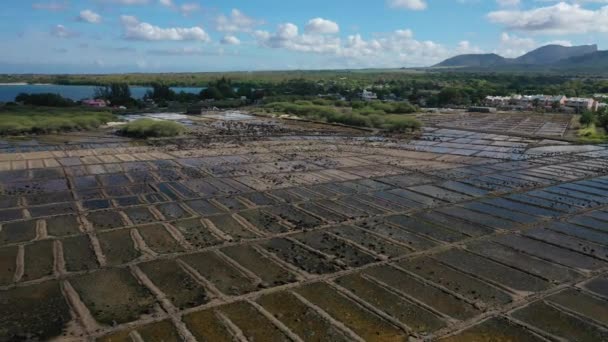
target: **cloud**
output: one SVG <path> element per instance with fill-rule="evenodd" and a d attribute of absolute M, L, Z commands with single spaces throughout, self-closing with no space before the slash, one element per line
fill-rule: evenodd
<path fill-rule="evenodd" d="M 500 39 L 499 47 L 494 52 L 504 57 L 518 57 L 528 52 L 538 46 L 537 42 L 534 39 L 530 38 L 521 37 L 514 35 L 506 33 L 502 33 Z"/>
<path fill-rule="evenodd" d="M 305 52 L 328 53 L 334 53 L 340 49 L 340 39 L 337 37 L 318 34 L 299 34 L 299 29 L 294 23 L 284 23 L 277 26 L 276 32 L 272 33 L 265 31 L 255 31 L 254 36 L 260 46 L 272 48 L 283 48 L 294 51 Z"/>
<path fill-rule="evenodd" d="M 241 42 L 237 37 L 229 35 L 227 36 L 226 36 L 221 40 L 221 44 L 228 45 L 240 45 Z"/>
<path fill-rule="evenodd" d="M 257 27 L 265 23 L 264 22 L 253 18 L 246 15 L 238 9 L 232 9 L 230 16 L 221 15 L 216 18 L 216 30 L 220 32 L 244 32 L 251 33 Z"/>
<path fill-rule="evenodd" d="M 59 24 L 53 27 L 52 27 L 50 32 L 52 36 L 54 36 L 60 38 L 72 38 L 78 36 L 78 34 L 68 29 L 63 25 Z"/>
<path fill-rule="evenodd" d="M 179 27 L 169 28 L 163 28 L 139 21 L 135 16 L 121 16 L 121 21 L 123 28 L 123 34 L 124 38 L 131 40 L 158 41 L 199 41 L 208 42 L 211 40 L 208 34 L 200 27 L 183 28 Z"/>
<path fill-rule="evenodd" d="M 309 21 L 306 26 L 305 29 L 306 32 L 312 34 L 334 34 L 340 31 L 338 24 L 332 21 L 321 18 L 314 18 Z"/>
<path fill-rule="evenodd" d="M 259 30 L 254 32 L 254 36 L 261 47 L 319 54 L 325 55 L 333 59 L 335 65 L 358 67 L 389 67 L 429 65 L 456 54 L 465 53 L 479 53 L 483 51 L 467 41 L 460 42 L 456 48 L 450 49 L 431 41 L 420 41 L 414 38 L 414 32 L 408 29 L 397 30 L 386 34 L 377 34 L 375 38 L 366 39 L 360 34 L 349 35 L 345 39 L 332 34 L 311 34 L 306 31 L 302 34 L 294 23 L 285 23 L 278 26 L 275 32 L 271 32 Z"/>
<path fill-rule="evenodd" d="M 200 10 L 201 9 L 200 5 L 199 5 L 195 3 L 187 3 L 180 6 L 179 5 L 179 10 L 182 15 L 187 16 L 191 14 Z"/>
<path fill-rule="evenodd" d="M 67 2 L 46 2 L 42 3 L 33 3 L 32 5 L 32 9 L 37 10 L 41 10 L 52 11 L 54 12 L 67 10 L 69 6 L 68 6 Z"/>
<path fill-rule="evenodd" d="M 173 7 L 174 5 L 172 0 L 159 0 L 159 3 L 164 6 L 169 7 Z"/>
<path fill-rule="evenodd" d="M 388 0 L 388 3 L 389 7 L 394 8 L 406 9 L 411 10 L 424 10 L 427 8 L 427 4 L 425 0 Z"/>
<path fill-rule="evenodd" d="M 479 54 L 484 52 L 482 49 L 476 46 L 472 45 L 469 41 L 465 40 L 459 42 L 457 47 L 455 51 L 455 53 L 460 54 Z"/>
<path fill-rule="evenodd" d="M 543 45 L 559 45 L 569 47 L 573 46 L 573 44 L 571 41 L 567 40 L 554 40 L 552 41 L 547 42 Z"/>
<path fill-rule="evenodd" d="M 557 35 L 568 34 L 582 34 L 592 32 L 608 32 L 608 6 L 603 7 L 596 10 L 585 9 L 578 4 L 572 4 L 561 2 L 551 6 L 535 8 L 528 10 L 502 10 L 489 13 L 487 17 L 491 22 L 504 25 L 507 29 Z"/>
<path fill-rule="evenodd" d="M 76 19 L 79 21 L 96 24 L 101 23 L 102 19 L 102 17 L 98 14 L 90 10 L 82 10 Z"/>

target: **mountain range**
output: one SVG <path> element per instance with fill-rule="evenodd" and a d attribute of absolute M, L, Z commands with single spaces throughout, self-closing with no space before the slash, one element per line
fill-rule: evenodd
<path fill-rule="evenodd" d="M 608 69 L 608 51 L 599 51 L 597 45 L 570 46 L 572 47 L 557 45 L 546 45 L 516 58 L 507 58 L 494 54 L 466 54 L 453 57 L 431 67 L 438 69 L 454 69 L 474 71 L 558 71 L 581 72 L 597 72 L 605 73 Z"/>

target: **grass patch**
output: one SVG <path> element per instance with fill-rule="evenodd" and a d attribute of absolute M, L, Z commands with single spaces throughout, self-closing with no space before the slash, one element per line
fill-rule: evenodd
<path fill-rule="evenodd" d="M 126 124 L 120 131 L 120 133 L 126 136 L 138 138 L 159 137 L 172 137 L 180 135 L 185 131 L 185 127 L 178 123 L 170 121 L 162 121 L 150 119 L 139 119 Z"/>
<path fill-rule="evenodd" d="M 603 128 L 598 128 L 595 124 L 591 124 L 578 130 L 578 141 L 585 143 L 603 143 L 608 142 L 608 136 Z"/>
<path fill-rule="evenodd" d="M 403 132 L 416 131 L 420 129 L 422 125 L 421 122 L 410 116 L 405 116 L 391 115 L 387 116 L 383 125 L 383 128 L 391 132 Z"/>
<path fill-rule="evenodd" d="M 108 111 L 98 111 L 81 108 L 60 108 L 17 106 L 9 106 L 0 108 L 0 135 L 41 134 L 45 134 L 70 131 L 90 130 L 95 129 L 104 124 L 115 119 L 114 115 Z"/>
<path fill-rule="evenodd" d="M 394 112 L 409 111 L 409 105 L 405 104 L 361 103 L 351 107 L 338 107 L 333 104 L 327 105 L 321 104 L 329 101 L 324 100 L 304 101 L 300 100 L 293 102 L 279 102 L 267 104 L 263 108 L 266 112 L 278 114 L 285 113 L 311 120 L 332 123 L 338 123 L 352 126 L 361 127 L 378 128 L 393 132 L 401 132 L 414 131 L 420 129 L 421 123 L 412 116 L 404 114 L 388 114 Z"/>

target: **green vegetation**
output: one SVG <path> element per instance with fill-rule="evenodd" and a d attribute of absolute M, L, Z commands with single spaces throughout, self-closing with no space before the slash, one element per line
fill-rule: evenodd
<path fill-rule="evenodd" d="M 113 83 L 105 86 L 98 87 L 95 91 L 94 97 L 98 99 L 103 99 L 108 101 L 114 106 L 122 106 L 131 107 L 137 105 L 137 101 L 131 97 L 131 92 L 128 83 Z"/>
<path fill-rule="evenodd" d="M 422 125 L 421 122 L 412 117 L 404 116 L 388 116 L 385 121 L 383 128 L 391 132 L 399 132 L 416 131 L 420 129 Z"/>
<path fill-rule="evenodd" d="M 233 99 L 237 97 L 234 87 L 231 80 L 224 77 L 216 81 L 210 81 L 206 89 L 202 90 L 200 94 L 200 98 L 205 100 L 212 99 L 216 100 Z"/>
<path fill-rule="evenodd" d="M 600 143 L 608 141 L 608 108 L 604 108 L 596 112 L 584 112 L 579 119 L 580 123 L 583 127 L 578 132 L 579 139 L 581 142 L 592 143 Z"/>
<path fill-rule="evenodd" d="M 215 100 L 240 99 L 243 95 L 251 102 L 261 99 L 276 98 L 272 102 L 292 101 L 296 99 L 314 99 L 321 95 L 355 101 L 364 88 L 377 94 L 380 100 L 405 100 L 414 105 L 425 107 L 458 106 L 463 107 L 480 104 L 487 95 L 534 94 L 563 94 L 569 97 L 587 97 L 597 93 L 608 93 L 608 79 L 599 76 L 593 77 L 582 75 L 561 75 L 534 73 L 477 73 L 399 70 L 290 71 L 286 72 L 256 72 L 157 74 L 85 75 L 0 75 L 0 82 L 17 82 L 102 85 L 104 90 L 99 95 L 117 105 L 128 105 L 120 102 L 131 103 L 122 91 L 125 84 L 154 87 L 148 97 L 162 106 L 169 101 L 175 101 L 192 103 L 201 100 Z M 186 86 L 209 87 L 199 94 L 174 93 L 170 86 Z"/>
<path fill-rule="evenodd" d="M 150 119 L 139 119 L 126 124 L 119 132 L 124 135 L 137 138 L 160 137 L 173 137 L 181 134 L 185 131 L 185 127 L 179 123 L 168 121 L 162 121 Z"/>
<path fill-rule="evenodd" d="M 580 129 L 579 129 L 578 133 L 579 141 L 583 143 L 604 143 L 608 140 L 608 136 L 603 128 L 598 127 L 593 123 L 589 125 Z"/>
<path fill-rule="evenodd" d="M 595 123 L 596 120 L 595 115 L 593 112 L 587 111 L 583 113 L 580 118 L 580 123 L 585 126 L 587 127 Z"/>
<path fill-rule="evenodd" d="M 58 94 L 49 93 L 31 94 L 21 93 L 15 98 L 15 102 L 19 102 L 28 105 L 36 106 L 59 107 L 65 107 L 74 106 L 75 104 L 71 99 L 67 99 Z"/>
<path fill-rule="evenodd" d="M 97 128 L 102 125 L 116 118 L 109 111 L 97 111 L 79 108 L 61 108 L 18 106 L 9 106 L 7 107 L 0 107 L 0 135 L 39 134 L 44 134 L 69 131 L 84 130 L 89 130 Z"/>
<path fill-rule="evenodd" d="M 341 124 L 359 127 L 379 128 L 394 132 L 414 131 L 420 128 L 421 124 L 414 117 L 403 115 L 415 112 L 416 108 L 406 103 L 359 102 L 353 102 L 349 107 L 342 101 L 334 101 L 318 99 L 311 101 L 303 100 L 299 100 L 292 102 L 278 102 L 266 104 L 263 108 L 265 112 L 279 114 L 289 114 L 310 120 Z"/>

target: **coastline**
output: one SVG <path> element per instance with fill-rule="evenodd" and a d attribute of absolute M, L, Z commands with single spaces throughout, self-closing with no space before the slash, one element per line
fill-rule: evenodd
<path fill-rule="evenodd" d="M 54 85 L 56 84 L 38 83 L 30 84 L 26 82 L 16 82 L 12 83 L 0 83 L 0 86 L 25 86 L 29 85 L 36 86 L 49 86 Z"/>

